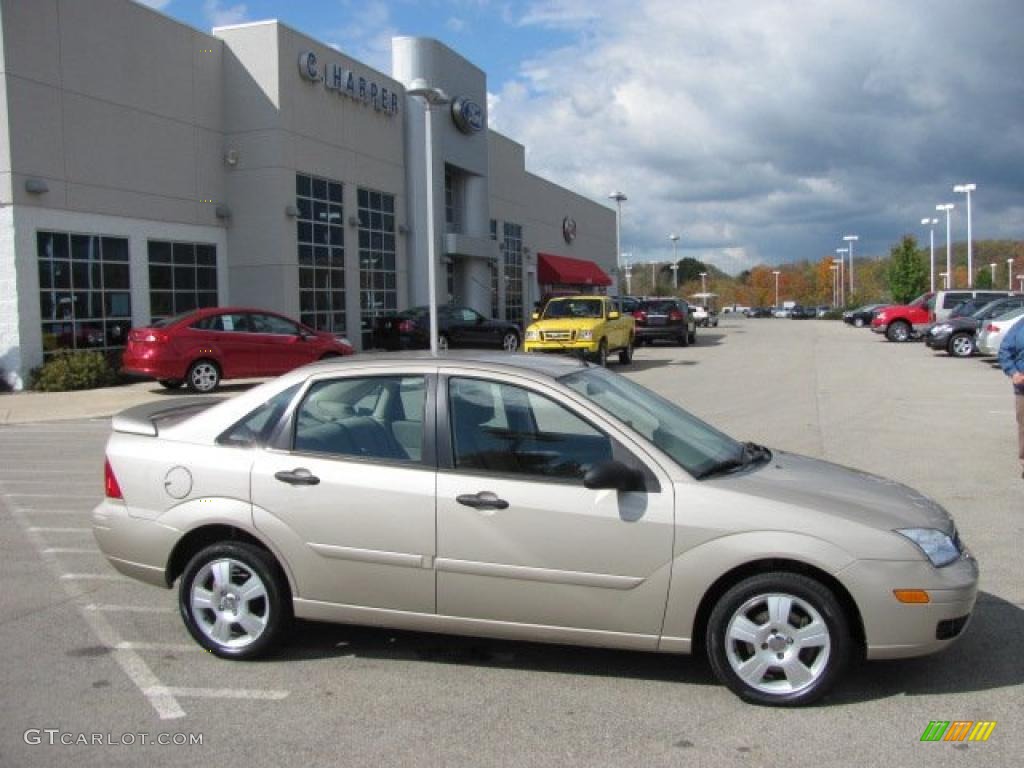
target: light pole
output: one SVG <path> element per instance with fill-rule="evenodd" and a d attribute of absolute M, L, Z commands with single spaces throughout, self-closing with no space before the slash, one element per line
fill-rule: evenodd
<path fill-rule="evenodd" d="M 858 235 L 845 235 L 842 239 L 848 243 L 849 261 L 849 288 L 851 299 L 854 294 L 854 266 L 853 262 L 854 254 L 854 242 L 859 240 Z"/>
<path fill-rule="evenodd" d="M 934 238 L 934 225 L 938 223 L 938 219 L 934 218 L 923 218 L 920 224 L 929 226 L 930 236 L 930 291 L 934 293 L 935 289 L 935 261 Z"/>
<path fill-rule="evenodd" d="M 994 262 L 989 264 L 991 272 L 991 285 L 994 289 L 996 282 L 996 273 L 997 263 Z"/>
<path fill-rule="evenodd" d="M 617 275 L 617 280 L 619 280 L 621 273 L 621 225 L 622 203 L 628 199 L 626 195 L 620 191 L 616 190 L 609 193 L 608 198 L 615 201 L 617 207 L 616 230 L 616 246 L 615 263 Z M 619 290 L 621 293 L 621 286 Z"/>
<path fill-rule="evenodd" d="M 431 86 L 422 78 L 415 78 L 406 92 L 409 96 L 423 98 L 425 113 L 426 179 L 428 255 L 428 287 L 430 346 L 431 355 L 438 356 L 438 342 L 437 291 L 436 276 L 437 248 L 435 226 L 433 176 L 434 157 L 432 138 L 432 117 L 433 107 L 443 106 L 450 103 L 450 99 L 444 90 Z"/>
<path fill-rule="evenodd" d="M 1019 282 L 1019 290 L 1020 292 L 1024 292 L 1024 275 L 1018 274 L 1016 277 Z"/>
<path fill-rule="evenodd" d="M 954 192 L 966 194 L 967 216 L 967 258 L 968 288 L 973 287 L 973 261 L 972 238 L 971 197 L 971 192 L 976 190 L 976 184 L 972 183 L 958 184 L 953 187 Z"/>
<path fill-rule="evenodd" d="M 701 279 L 702 293 L 706 294 L 706 279 L 709 273 L 705 272 L 700 272 L 699 275 Z M 704 303 L 706 306 L 706 295 L 704 298 Z"/>
<path fill-rule="evenodd" d="M 630 263 L 626 262 L 623 267 L 626 284 L 626 294 L 629 295 L 631 294 L 631 274 L 632 268 Z"/>
<path fill-rule="evenodd" d="M 832 301 L 833 307 L 839 307 L 838 292 L 838 266 L 834 263 L 829 266 L 832 276 L 832 284 L 833 294 Z"/>
<path fill-rule="evenodd" d="M 1012 292 L 1013 270 L 1014 265 L 1015 261 L 1014 258 L 1007 258 L 1008 282 L 1008 290 Z"/>
<path fill-rule="evenodd" d="M 668 237 L 672 243 L 673 251 L 673 255 L 671 268 L 673 272 L 673 282 L 675 290 L 678 290 L 678 271 L 677 248 L 677 244 L 680 238 L 680 236 L 676 233 L 671 233 Z"/>
<path fill-rule="evenodd" d="M 939 272 L 939 277 L 943 278 L 944 282 L 944 288 L 948 290 L 949 289 L 950 277 L 948 272 Z"/>
<path fill-rule="evenodd" d="M 776 270 L 773 273 L 775 281 L 775 302 L 774 306 L 777 310 L 779 307 L 779 279 L 780 271 Z"/>
<path fill-rule="evenodd" d="M 848 248 L 836 248 L 835 250 L 839 257 L 839 258 L 832 260 L 839 265 L 840 303 L 841 306 L 845 306 L 845 300 L 844 255 L 848 252 Z"/>
<path fill-rule="evenodd" d="M 945 211 L 946 217 L 946 286 L 948 290 L 952 273 L 951 252 L 951 211 L 955 208 L 953 203 L 935 205 L 937 211 Z"/>

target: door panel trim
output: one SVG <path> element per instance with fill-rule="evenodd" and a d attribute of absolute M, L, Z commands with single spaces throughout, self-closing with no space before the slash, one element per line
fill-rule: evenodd
<path fill-rule="evenodd" d="M 394 566 L 416 568 L 425 568 L 425 557 L 421 555 L 332 545 L 315 543 L 306 543 L 311 549 L 322 556 L 334 559 L 350 560 Z"/>
<path fill-rule="evenodd" d="M 433 561 L 437 571 L 512 579 L 621 590 L 635 589 L 646 581 L 646 577 L 638 577 L 552 569 L 472 561 L 438 557 Z"/>

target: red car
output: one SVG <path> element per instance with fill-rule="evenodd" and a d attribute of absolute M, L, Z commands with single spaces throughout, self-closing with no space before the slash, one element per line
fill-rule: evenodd
<path fill-rule="evenodd" d="M 932 310 L 934 293 L 929 292 L 920 296 L 908 305 L 892 305 L 886 306 L 875 313 L 871 321 L 871 329 L 876 333 L 884 334 L 889 341 L 898 342 L 904 342 L 919 334 L 923 333 L 935 320 Z"/>
<path fill-rule="evenodd" d="M 354 354 L 354 349 L 347 341 L 329 332 L 317 331 L 273 312 L 251 308 L 220 307 L 197 310 L 156 322 L 149 327 L 131 330 L 122 360 L 123 373 L 155 378 L 164 386 L 173 390 L 185 384 L 194 392 L 211 392 L 224 379 L 278 375 L 315 360 Z"/>

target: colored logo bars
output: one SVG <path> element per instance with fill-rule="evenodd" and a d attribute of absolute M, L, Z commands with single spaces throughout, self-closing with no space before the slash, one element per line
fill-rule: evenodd
<path fill-rule="evenodd" d="M 944 741 L 951 742 L 974 741 L 982 742 L 988 740 L 996 725 L 996 721 L 930 721 L 919 741 Z"/>

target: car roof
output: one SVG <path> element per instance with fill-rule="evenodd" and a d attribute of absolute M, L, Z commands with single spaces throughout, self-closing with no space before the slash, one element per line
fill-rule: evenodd
<path fill-rule="evenodd" d="M 567 354 L 556 355 L 524 353 L 511 353 L 503 351 L 467 350 L 440 352 L 435 356 L 428 350 L 413 350 L 400 352 L 370 353 L 328 359 L 311 364 L 302 370 L 314 369 L 318 373 L 336 369 L 341 371 L 353 367 L 401 368 L 404 364 L 429 362 L 436 363 L 439 368 L 459 368 L 467 365 L 480 366 L 498 370 L 524 371 L 553 378 L 557 378 L 589 366 L 577 357 Z"/>

